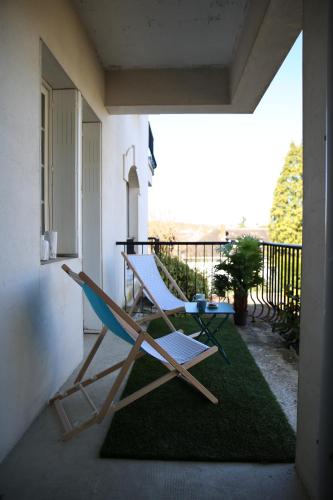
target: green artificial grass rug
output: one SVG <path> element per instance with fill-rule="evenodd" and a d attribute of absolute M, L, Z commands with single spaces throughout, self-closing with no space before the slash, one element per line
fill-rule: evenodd
<path fill-rule="evenodd" d="M 218 352 L 192 368 L 190 372 L 212 392 L 219 400 L 218 405 L 214 405 L 184 381 L 177 378 L 170 381 L 121 410 L 115 414 L 100 453 L 101 458 L 133 458 L 137 459 L 246 462 L 293 462 L 295 454 L 295 435 L 279 405 L 232 322 L 228 321 L 218 336 L 232 364 L 228 366 Z M 136 362 L 128 380 L 123 396 L 127 395 L 167 372 L 164 366 L 156 360 L 145 356 Z M 188 334 L 198 330 L 192 318 L 177 317 L 174 321 L 176 327 Z M 157 337 L 168 332 L 163 321 L 158 320 L 151 323 L 149 331 L 152 336 Z"/>

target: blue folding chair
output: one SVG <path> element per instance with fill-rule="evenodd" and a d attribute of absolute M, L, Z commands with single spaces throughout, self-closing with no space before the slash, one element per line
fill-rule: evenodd
<path fill-rule="evenodd" d="M 90 426 L 101 422 L 109 411 L 115 412 L 119 410 L 172 379 L 178 376 L 188 382 L 214 404 L 218 403 L 217 398 L 193 376 L 187 370 L 218 351 L 216 346 L 210 347 L 178 331 L 176 331 L 154 340 L 139 324 L 124 311 L 100 288 L 83 272 L 76 274 L 68 266 L 62 265 L 64 270 L 82 289 L 95 312 L 103 324 L 103 328 L 77 376 L 72 387 L 61 393 L 57 393 L 50 401 L 55 407 L 64 429 L 63 439 L 67 440 Z M 142 355 L 149 355 L 161 362 L 167 368 L 167 373 L 121 400 L 117 397 L 119 390 L 133 363 Z M 128 343 L 131 347 L 127 358 L 100 372 L 89 378 L 83 379 L 84 375 L 98 350 L 107 331 L 110 331 Z M 63 405 L 62 401 L 78 391 L 81 391 L 87 402 L 92 409 L 92 415 L 75 425 L 71 420 Z M 102 405 L 98 409 L 86 388 L 95 382 L 116 370 L 120 370 Z"/>

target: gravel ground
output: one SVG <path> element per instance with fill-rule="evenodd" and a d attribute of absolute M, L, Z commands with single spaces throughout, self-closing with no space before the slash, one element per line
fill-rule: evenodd
<path fill-rule="evenodd" d="M 296 353 L 287 347 L 285 343 L 277 333 L 273 333 L 271 325 L 264 321 L 257 319 L 254 323 L 249 317 L 247 327 L 238 327 L 240 333 L 242 337 L 272 390 L 283 409 L 292 427 L 296 432 L 297 418 L 297 401 L 298 379 L 298 358 Z"/>

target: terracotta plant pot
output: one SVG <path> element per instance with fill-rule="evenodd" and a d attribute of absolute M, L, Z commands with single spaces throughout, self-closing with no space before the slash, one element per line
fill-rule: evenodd
<path fill-rule="evenodd" d="M 235 308 L 234 323 L 238 326 L 245 326 L 247 323 L 247 295 L 236 293 L 234 295 L 234 310 Z"/>

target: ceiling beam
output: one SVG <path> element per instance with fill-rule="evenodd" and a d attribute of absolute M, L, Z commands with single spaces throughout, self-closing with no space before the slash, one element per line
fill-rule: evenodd
<path fill-rule="evenodd" d="M 230 104 L 229 89 L 229 74 L 227 69 L 210 68 L 176 69 L 145 69 L 113 70 L 107 71 L 106 94 L 106 106 L 110 113 L 114 114 L 131 113 L 148 113 L 161 112 L 176 113 L 191 109 L 206 109 L 223 106 Z"/>
<path fill-rule="evenodd" d="M 254 111 L 284 60 L 302 29 L 302 0 L 257 0 L 250 5 L 241 38 L 240 38 L 230 71 L 230 93 L 233 106 L 241 112 L 250 113 Z"/>

